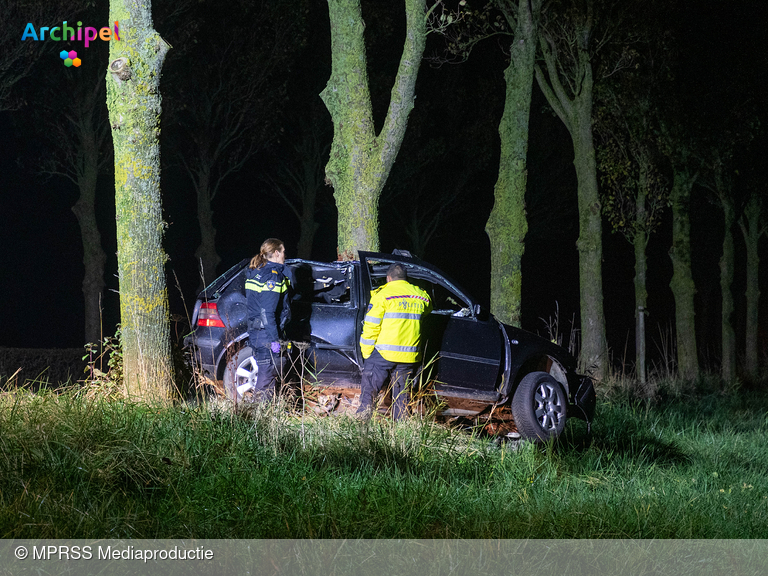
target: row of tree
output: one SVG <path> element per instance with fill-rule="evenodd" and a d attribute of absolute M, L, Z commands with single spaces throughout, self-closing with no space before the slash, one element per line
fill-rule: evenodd
<path fill-rule="evenodd" d="M 757 372 L 758 239 L 765 232 L 758 193 L 735 193 L 734 152 L 756 135 L 756 116 L 746 100 L 716 125 L 697 125 L 696 95 L 676 89 L 680 50 L 667 31 L 669 3 L 616 2 L 608 0 L 490 0 L 477 7 L 463 0 L 450 5 L 442 1 L 406 0 L 404 43 L 383 123 L 375 127 L 361 0 L 328 0 L 332 70 L 321 96 L 334 124 L 330 152 L 317 109 L 300 130 L 295 163 L 286 163 L 266 180 L 291 208 L 302 228 L 298 254 L 308 258 L 317 224 L 315 214 L 322 173 L 319 159 L 329 154 L 324 179 L 332 186 L 338 214 L 337 249 L 339 259 L 355 258 L 359 250 L 379 250 L 379 208 L 385 186 L 405 136 L 428 34 L 443 35 L 446 49 L 440 60 L 466 61 L 475 45 L 491 37 L 501 37 L 510 62 L 504 73 L 506 95 L 498 129 L 501 149 L 493 208 L 485 228 L 490 241 L 491 311 L 502 321 L 519 326 L 523 256 L 527 231 L 528 143 L 533 88 L 536 84 L 571 136 L 578 189 L 581 365 L 600 378 L 608 365 L 602 283 L 602 217 L 635 245 L 635 295 L 639 321 L 646 304 L 646 247 L 665 207 L 673 210 L 672 289 L 675 298 L 678 366 L 683 377 L 698 374 L 690 232 L 691 195 L 697 182 L 712 190 L 722 205 L 725 227 L 721 276 L 723 299 L 723 377 L 734 378 L 736 346 L 732 328 L 733 237 L 737 221 L 748 247 L 747 371 Z M 159 189 L 160 71 L 167 71 L 165 117 L 176 158 L 194 186 L 201 240 L 197 253 L 205 279 L 214 277 L 218 263 L 211 205 L 225 178 L 242 168 L 269 140 L 276 127 L 271 112 L 287 94 L 292 61 L 309 33 L 308 7 L 278 2 L 236 3 L 233 11 L 247 16 L 239 33 L 234 19 L 206 20 L 207 3 L 185 2 L 156 6 L 155 18 L 174 31 L 178 58 L 154 29 L 150 2 L 111 1 L 109 21 L 120 20 L 125 40 L 111 43 L 106 91 L 114 154 L 121 312 L 128 386 L 139 396 L 172 389 L 162 212 Z M 105 259 L 95 218 L 95 181 L 104 157 L 103 84 L 78 82 L 83 96 L 64 116 L 70 143 L 66 153 L 48 164 L 50 172 L 64 172 L 77 183 L 82 195 L 73 209 L 81 226 L 85 256 L 86 338 L 96 340 Z M 412 209 L 402 216 L 413 245 L 424 247 L 453 205 L 456 193 L 430 209 Z M 236 38 L 228 43 L 195 43 L 204 24 L 207 35 Z M 638 329 L 638 364 L 641 379 L 644 338 Z M 14 85 L 25 73 L 24 66 L 11 67 Z M 216 65 L 195 66 L 201 59 Z"/>
<path fill-rule="evenodd" d="M 737 94 L 745 87 L 737 84 L 720 97 L 729 110 L 701 110 L 702 95 L 675 88 L 679 50 L 670 39 L 669 14 L 685 16 L 683 4 L 589 0 L 490 0 L 477 9 L 462 1 L 452 8 L 441 2 L 431 5 L 406 3 L 407 38 L 383 131 L 377 135 L 372 132 L 361 19 L 358 2 L 329 2 L 332 22 L 355 22 L 355 28 L 332 27 L 334 72 L 323 95 L 334 119 L 334 145 L 327 171 L 334 185 L 339 213 L 339 257 L 354 257 L 357 249 L 378 250 L 377 204 L 392 161 L 403 136 L 418 67 L 411 64 L 420 56 L 426 32 L 439 32 L 449 39 L 445 58 L 466 59 L 476 43 L 498 35 L 509 37 L 505 108 L 499 126 L 501 152 L 494 206 L 486 226 L 491 252 L 491 311 L 504 322 L 519 326 L 524 244 L 527 228 L 525 205 L 529 121 L 534 80 L 571 135 L 578 190 L 581 341 L 581 366 L 600 378 L 606 370 L 607 350 L 602 284 L 602 228 L 603 216 L 635 246 L 638 374 L 645 380 L 645 355 L 642 317 L 647 306 L 647 244 L 665 206 L 672 205 L 674 223 L 671 256 L 675 272 L 671 284 L 676 306 L 677 361 L 680 374 L 688 379 L 698 375 L 690 233 L 691 192 L 696 181 L 712 191 L 722 206 L 725 230 L 721 263 L 722 319 L 722 376 L 729 381 L 736 376 L 736 346 L 733 325 L 734 240 L 737 220 L 748 246 L 747 333 L 747 373 L 757 377 L 757 287 L 758 241 L 765 230 L 761 215 L 762 200 L 756 187 L 739 196 L 734 189 L 735 153 L 755 137 L 758 121 L 749 99 Z M 604 182 L 602 193 L 598 185 L 598 165 Z M 664 175 L 670 169 L 673 175 L 671 188 Z M 709 126 L 693 121 L 696 117 L 709 119 Z M 595 145 L 595 128 L 601 141 Z"/>

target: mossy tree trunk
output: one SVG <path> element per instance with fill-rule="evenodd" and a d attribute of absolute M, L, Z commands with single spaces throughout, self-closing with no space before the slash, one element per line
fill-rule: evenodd
<path fill-rule="evenodd" d="M 159 86 L 162 66 L 169 46 L 153 28 L 150 0 L 110 0 L 110 22 L 120 21 L 120 41 L 110 41 L 110 63 L 107 76 L 107 101 L 113 138 L 115 161 L 115 182 L 118 259 L 125 387 L 129 397 L 146 400 L 157 400 L 168 397 L 173 385 L 168 302 L 165 273 L 166 256 L 162 247 L 165 226 L 162 217 L 160 186 L 160 156 L 159 141 L 161 105 Z"/>
<path fill-rule="evenodd" d="M 591 60 L 587 44 L 591 35 L 589 20 L 580 23 L 575 21 L 568 37 L 576 48 L 577 58 L 568 72 L 570 92 L 561 81 L 560 72 L 563 63 L 558 62 L 555 48 L 547 34 L 540 30 L 539 36 L 544 58 L 544 69 L 537 65 L 536 70 L 537 81 L 549 103 L 566 126 L 572 138 L 578 189 L 579 233 L 577 248 L 579 252 L 581 343 L 580 368 L 591 372 L 598 380 L 603 377 L 607 355 L 602 286 L 602 231 L 601 206 L 597 184 L 595 150 L 592 129 L 593 83 Z"/>
<path fill-rule="evenodd" d="M 746 246 L 746 309 L 745 370 L 749 379 L 754 382 L 758 377 L 759 362 L 757 341 L 758 339 L 759 291 L 759 265 L 760 261 L 758 249 L 760 237 L 766 232 L 766 228 L 761 219 L 761 204 L 759 198 L 753 194 L 748 202 L 739 222 Z"/>
<path fill-rule="evenodd" d="M 670 284 L 675 303 L 675 319 L 678 374 L 685 379 L 693 379 L 698 376 L 699 370 L 695 325 L 694 299 L 696 292 L 691 266 L 690 220 L 691 190 L 698 176 L 683 168 L 675 168 L 670 196 L 673 220 L 672 243 L 669 253 L 673 266 L 673 274 Z"/>
<path fill-rule="evenodd" d="M 500 143 L 501 148 L 498 178 L 494 189 L 495 201 L 486 228 L 491 247 L 491 311 L 500 321 L 519 327 L 521 323 L 521 298 L 522 276 L 521 263 L 525 247 L 525 236 L 527 232 L 527 221 L 525 207 L 525 195 L 527 183 L 527 158 L 529 122 L 537 39 L 536 28 L 541 4 L 540 0 L 520 0 L 515 14 L 505 14 L 510 25 L 515 27 L 515 34 L 510 49 L 510 63 L 505 72 L 506 95 L 504 111 L 499 127 Z"/>
<path fill-rule="evenodd" d="M 373 118 L 367 72 L 367 61 L 363 34 L 365 26 L 362 16 L 360 0 L 328 0 L 331 31 L 332 72 L 326 87 L 320 95 L 332 117 L 334 134 L 329 161 L 326 167 L 326 177 L 333 187 L 338 213 L 338 233 L 337 248 L 339 259 L 356 259 L 359 250 L 379 250 L 378 222 L 378 204 L 380 195 L 403 140 L 409 114 L 414 104 L 416 80 L 426 41 L 425 0 L 405 0 L 406 20 L 406 38 L 385 121 L 381 131 L 376 135 Z"/>

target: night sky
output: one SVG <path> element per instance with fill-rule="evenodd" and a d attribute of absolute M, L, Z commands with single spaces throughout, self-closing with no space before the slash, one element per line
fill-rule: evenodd
<path fill-rule="evenodd" d="M 491 208 L 498 165 L 498 124 L 503 106 L 505 57 L 501 49 L 507 41 L 491 39 L 478 46 L 466 63 L 436 67 L 423 63 L 418 81 L 416 103 L 405 140 L 382 201 L 380 234 L 382 251 L 409 247 L 398 213 L 409 210 L 408 195 L 395 192 L 417 186 L 433 203 L 450 194 L 456 182 L 463 182 L 458 205 L 421 256 L 449 274 L 487 305 L 489 298 L 489 242 L 483 230 Z M 89 66 L 105 70 L 108 55 L 97 47 L 88 52 L 81 68 L 63 70 L 56 51 L 42 57 L 30 77 L 17 87 L 27 104 L 15 112 L 0 112 L 0 182 L 3 222 L 0 232 L 0 277 L 5 294 L 0 335 L 0 347 L 79 347 L 83 341 L 82 250 L 78 225 L 71 208 L 79 194 L 73 183 L 59 177 L 44 178 L 36 172 L 45 122 L 31 120 L 45 99 L 68 100 L 72 83 L 62 82 L 62 74 L 85 78 Z M 578 321 L 578 283 L 576 185 L 570 136 L 534 86 L 529 157 L 529 231 L 523 263 L 523 328 L 541 332 L 559 303 L 561 328 L 567 329 L 574 314 Z M 297 220 L 265 184 L 263 176 L 281 161 L 294 133 L 290 128 L 320 103 L 318 95 L 330 73 L 330 37 L 326 4 L 311 2 L 310 27 L 284 81 L 284 94 L 274 111 L 273 139 L 238 173 L 226 180 L 213 204 L 221 272 L 243 258 L 253 256 L 264 238 L 275 236 L 285 241 L 291 258 L 299 237 Z M 715 111 L 725 106 L 722 88 L 738 82 L 764 106 L 766 99 L 766 10 L 764 1 L 689 1 L 670 24 L 682 51 L 679 81 L 712 100 Z M 199 241 L 194 198 L 189 181 L 164 147 L 163 200 L 168 228 L 165 247 L 170 257 L 168 283 L 173 315 L 186 317 L 174 272 L 190 309 L 199 283 L 193 254 Z M 697 284 L 697 320 L 701 353 L 706 366 L 715 367 L 719 353 L 719 259 L 723 234 L 720 211 L 703 190 L 697 190 L 692 219 L 694 278 Z M 604 299 L 608 337 L 615 361 L 633 357 L 634 260 L 631 245 L 604 222 Z M 363 2 L 369 45 L 369 65 L 375 113 L 381 123 L 400 53 L 404 25 L 399 2 Z M 669 286 L 672 270 L 667 253 L 671 240 L 671 216 L 668 210 L 649 244 L 649 352 L 654 358 L 659 334 L 673 323 L 674 307 Z M 104 302 L 104 333 L 110 334 L 119 318 L 116 273 L 113 176 L 110 168 L 100 176 L 97 207 L 103 242 L 108 256 Z M 321 195 L 313 260 L 335 260 L 336 221 L 329 187 Z M 763 189 L 767 188 L 760 135 L 738 159 L 739 175 L 750 173 Z M 744 245 L 736 234 L 736 324 L 741 349 L 744 319 Z M 446 152 L 416 171 L 410 163 L 420 162 L 419 153 L 436 140 Z M 180 53 L 178 26 L 165 30 L 156 22 L 157 29 Z M 430 34 L 425 56 L 440 52 L 443 39 Z M 218 41 L 204 29 L 194 37 L 201 43 Z M 106 6 L 100 16 L 84 16 L 83 20 L 105 22 Z M 326 112 L 323 121 L 330 140 L 330 120 Z M 760 276 L 764 294 L 766 281 L 765 264 Z M 162 87 L 164 98 L 171 98 L 172 88 Z M 43 114 L 56 114 L 54 106 Z"/>

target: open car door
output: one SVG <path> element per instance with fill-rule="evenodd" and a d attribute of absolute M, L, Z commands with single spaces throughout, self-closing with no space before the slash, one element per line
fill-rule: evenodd
<path fill-rule="evenodd" d="M 355 264 L 348 262 L 323 263 L 303 260 L 290 260 L 286 263 L 291 270 L 294 295 L 291 303 L 292 319 L 290 325 L 290 339 L 309 343 L 307 355 L 313 377 L 324 384 L 346 386 L 359 386 L 360 376 L 359 333 L 356 329 L 360 313 L 357 298 L 357 280 L 355 276 Z"/>

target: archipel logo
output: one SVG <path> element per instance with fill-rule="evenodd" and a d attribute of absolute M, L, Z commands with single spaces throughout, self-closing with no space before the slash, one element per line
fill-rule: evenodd
<path fill-rule="evenodd" d="M 81 64 L 81 59 L 77 57 L 76 51 L 61 51 L 60 54 L 61 59 L 64 60 L 64 65 L 68 67 L 74 66 L 78 68 Z"/>
<path fill-rule="evenodd" d="M 82 21 L 77 22 L 77 29 L 67 25 L 67 21 L 63 21 L 61 26 L 35 28 L 31 22 L 27 24 L 21 39 L 23 41 L 30 39 L 37 41 L 43 41 L 47 39 L 58 41 L 84 41 L 84 47 L 88 49 L 90 42 L 98 38 L 104 41 L 121 40 L 119 33 L 119 22 L 115 20 L 113 28 L 103 27 L 97 33 L 97 29 L 92 27 L 82 27 Z M 82 63 L 76 52 L 62 50 L 59 54 L 66 67 L 72 66 L 79 67 Z M 45 37 L 48 32 L 48 38 Z"/>

